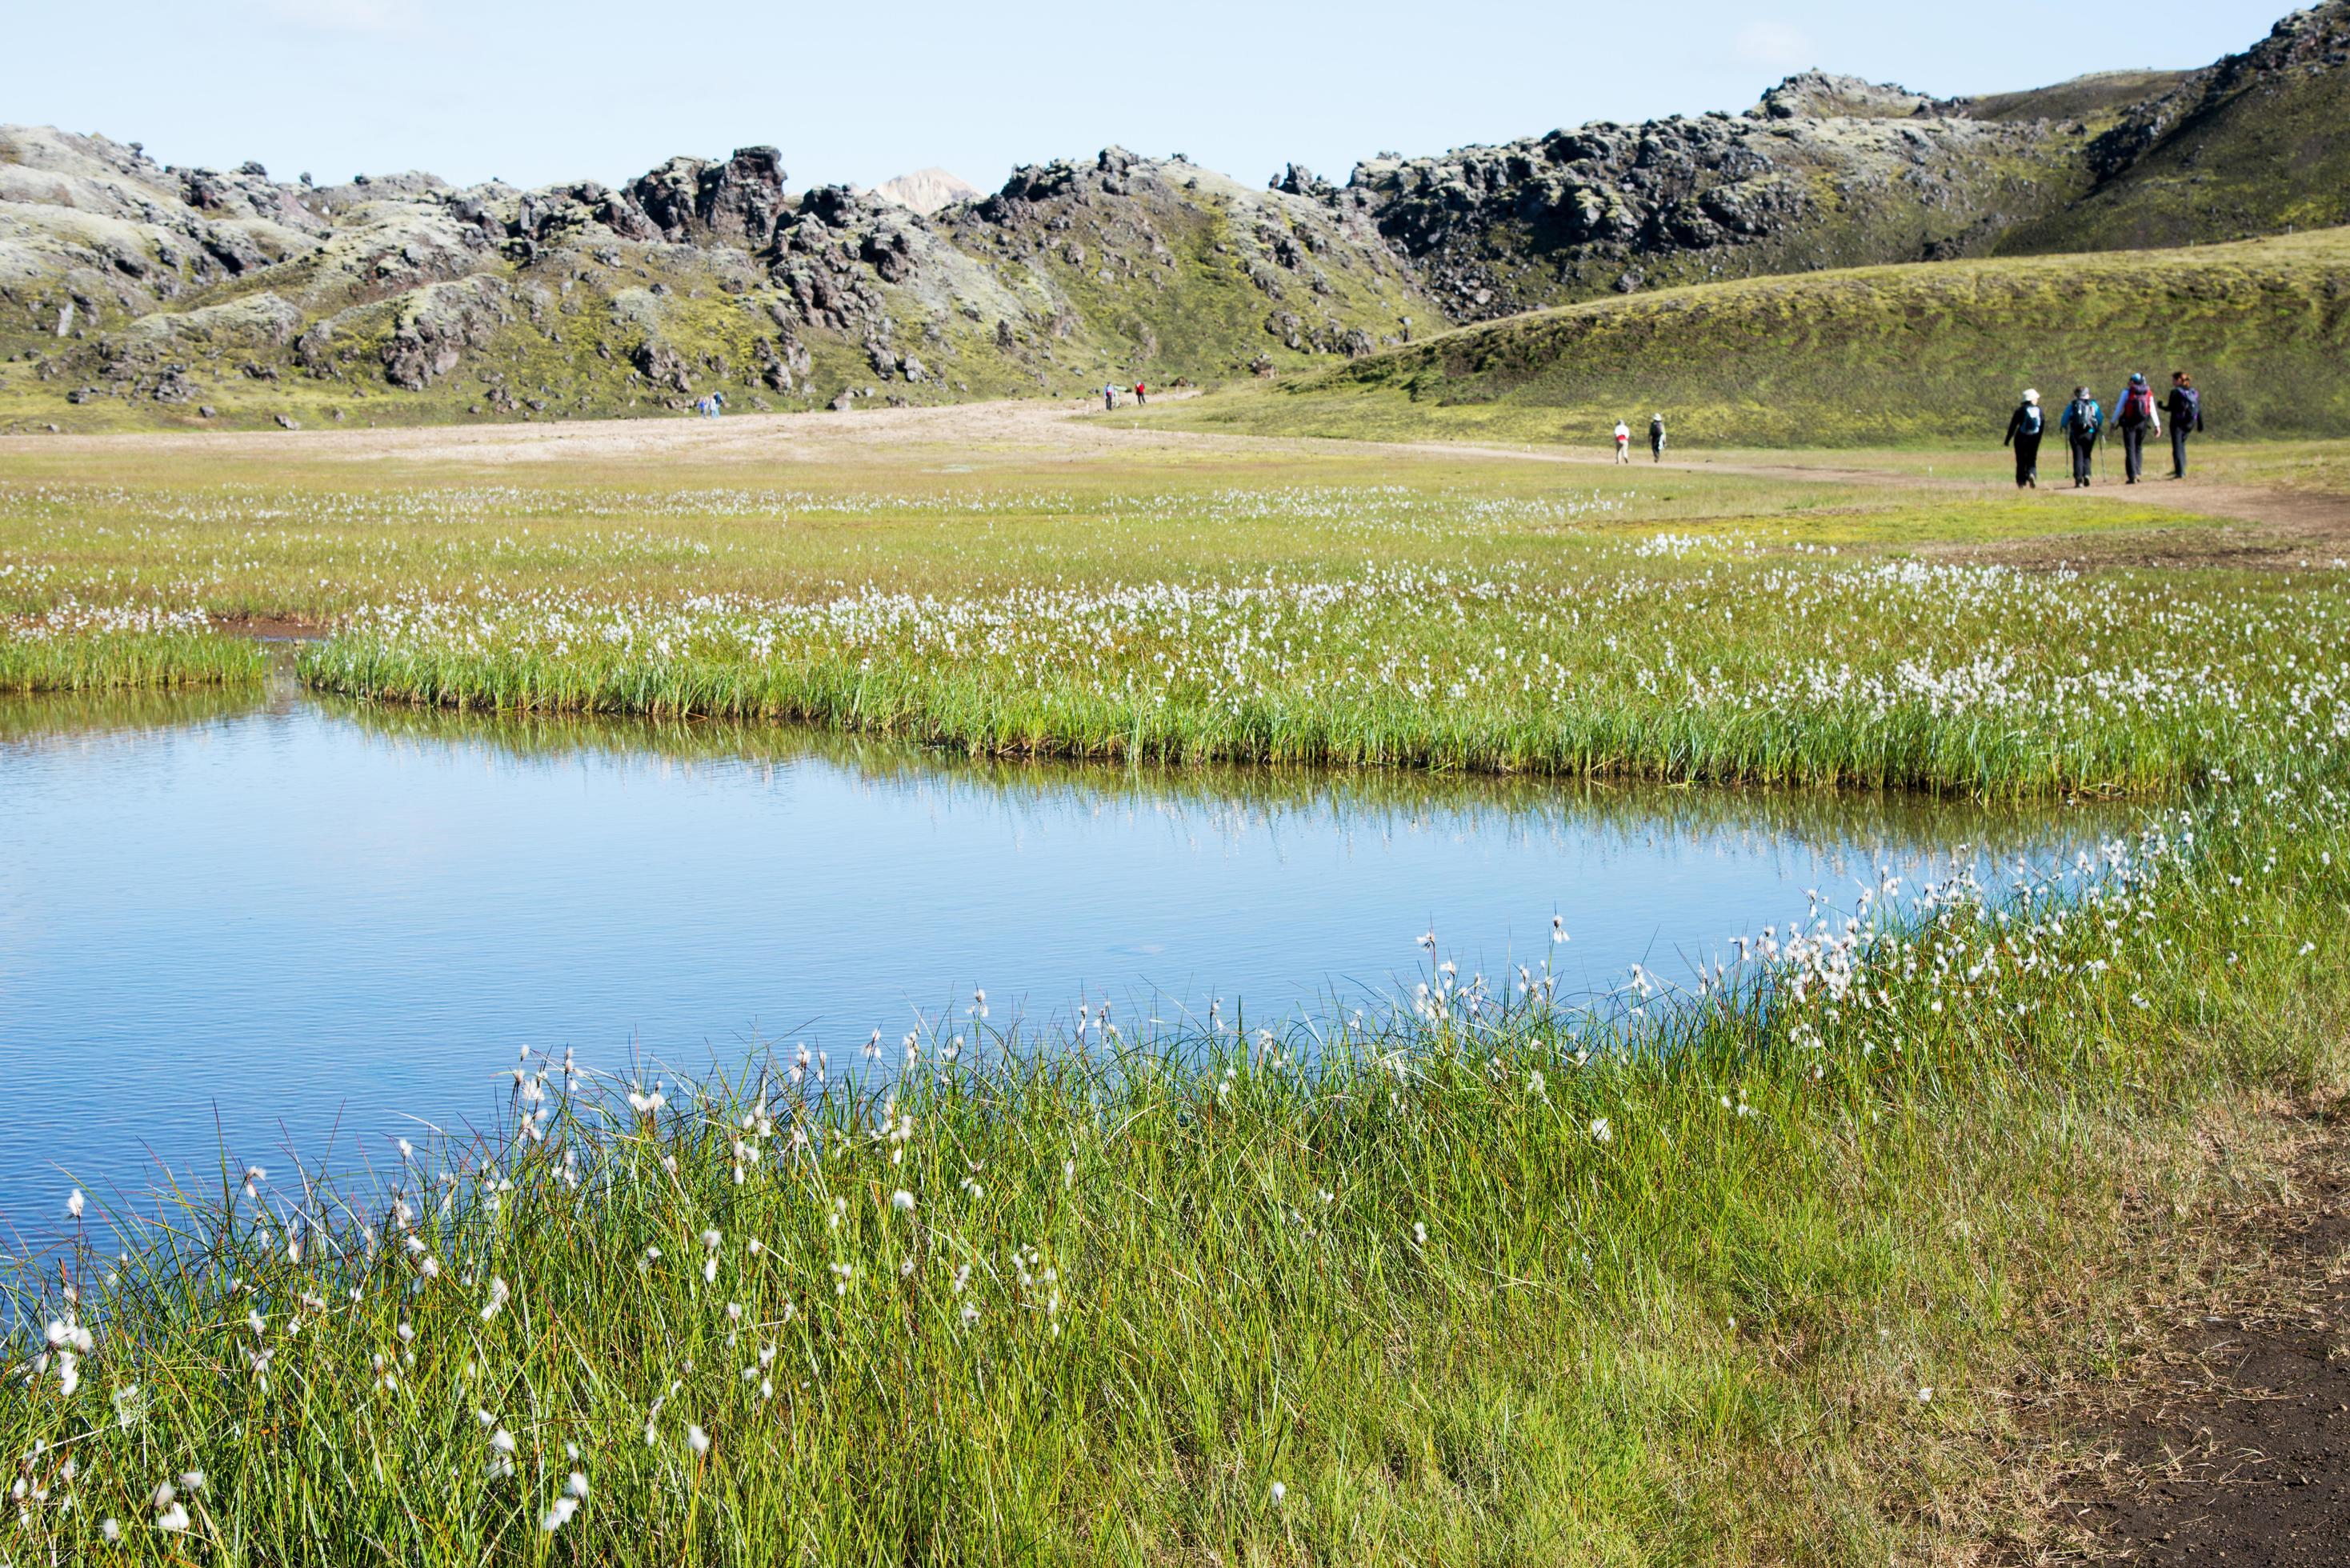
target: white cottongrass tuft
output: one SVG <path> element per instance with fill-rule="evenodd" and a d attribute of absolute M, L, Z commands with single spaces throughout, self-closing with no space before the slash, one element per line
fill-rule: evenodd
<path fill-rule="evenodd" d="M 481 1321 L 487 1323 L 495 1317 L 509 1301 L 511 1293 L 509 1287 L 502 1276 L 494 1276 L 490 1282 L 487 1299 L 480 1313 Z"/>
<path fill-rule="evenodd" d="M 687 1444 L 696 1456 L 706 1456 L 711 1447 L 711 1441 L 705 1431 L 698 1425 L 690 1425 L 687 1433 Z"/>
<path fill-rule="evenodd" d="M 899 1212 L 911 1213 L 915 1207 L 915 1198 L 908 1189 L 900 1189 L 893 1192 L 891 1199 L 892 1207 Z"/>
<path fill-rule="evenodd" d="M 66 1205 L 69 1217 L 78 1220 L 83 1217 L 86 1201 L 85 1195 L 80 1189 L 75 1188 L 70 1193 Z"/>

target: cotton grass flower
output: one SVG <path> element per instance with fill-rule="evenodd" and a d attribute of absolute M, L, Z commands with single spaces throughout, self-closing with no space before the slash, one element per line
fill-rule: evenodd
<path fill-rule="evenodd" d="M 77 1187 L 71 1190 L 66 1205 L 68 1217 L 78 1221 L 83 1217 L 86 1201 L 84 1192 Z"/>
<path fill-rule="evenodd" d="M 480 1311 L 480 1320 L 485 1324 L 495 1318 L 507 1303 L 511 1294 L 510 1288 L 502 1276 L 493 1276 L 488 1290 L 487 1300 Z"/>
<path fill-rule="evenodd" d="M 700 1425 L 689 1425 L 686 1437 L 687 1445 L 695 1456 L 705 1457 L 711 1449 L 711 1439 Z"/>

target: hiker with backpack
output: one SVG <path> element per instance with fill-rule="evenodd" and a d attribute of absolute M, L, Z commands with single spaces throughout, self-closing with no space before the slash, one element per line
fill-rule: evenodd
<path fill-rule="evenodd" d="M 2074 487 L 2087 488 L 2091 483 L 2095 446 L 2103 429 L 2103 410 L 2085 386 L 2076 387 L 2073 400 L 2060 417 L 2060 429 L 2066 434 L 2071 452 Z"/>
<path fill-rule="evenodd" d="M 2044 421 L 2037 389 L 2028 389 L 2023 391 L 2021 401 L 2011 416 L 2003 443 L 2013 447 L 2015 457 L 2015 482 L 2018 488 L 2036 487 L 2036 459 L 2044 431 Z"/>
<path fill-rule="evenodd" d="M 2121 432 L 2125 452 L 2126 483 L 2137 483 L 2141 475 L 2144 442 L 2148 434 L 2158 437 L 2161 433 L 2160 420 L 2150 386 L 2142 372 L 2133 372 L 2122 395 L 2117 400 L 2113 424 Z"/>
<path fill-rule="evenodd" d="M 1652 462 L 1660 463 L 1667 439 L 1665 421 L 1660 411 L 1653 415 L 1648 430 L 1648 435 L 1652 454 Z"/>
<path fill-rule="evenodd" d="M 2186 477 L 2186 447 L 2189 433 L 2204 429 L 2199 393 L 2193 387 L 2191 376 L 2183 371 L 2174 371 L 2170 389 L 2166 400 L 2165 411 L 2170 416 L 2170 441 L 2174 466 L 2173 480 Z"/>
<path fill-rule="evenodd" d="M 1616 464 L 1628 464 L 1628 443 L 1631 434 L 1628 427 L 1620 418 L 1617 422 L 1612 432 Z"/>

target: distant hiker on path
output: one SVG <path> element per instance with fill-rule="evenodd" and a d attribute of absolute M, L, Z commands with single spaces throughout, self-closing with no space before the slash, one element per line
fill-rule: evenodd
<path fill-rule="evenodd" d="M 1145 383 L 1138 380 L 1133 389 L 1136 403 L 1138 407 L 1147 405 L 1147 390 Z"/>
<path fill-rule="evenodd" d="M 1628 464 L 1628 445 L 1630 431 L 1627 424 L 1620 420 L 1614 426 L 1613 435 L 1616 459 L 1616 463 Z"/>
<path fill-rule="evenodd" d="M 2073 400 L 2060 418 L 2060 426 L 2067 437 L 2071 452 L 2074 486 L 2077 489 L 2090 486 L 2095 447 L 2103 428 L 2103 410 L 2085 386 L 2076 387 Z"/>
<path fill-rule="evenodd" d="M 2022 395 L 2022 400 L 2012 414 L 2003 444 L 2012 445 L 2015 455 L 2015 482 L 2018 488 L 2036 487 L 2036 461 L 2044 429 L 2044 421 L 2037 389 L 2026 389 Z"/>
<path fill-rule="evenodd" d="M 2133 372 L 2122 395 L 2117 399 L 2114 422 L 2123 437 L 2126 483 L 2137 483 L 2141 475 L 2143 442 L 2148 434 L 2161 435 L 2159 419 L 2150 385 L 2142 372 Z"/>
<path fill-rule="evenodd" d="M 1660 462 L 1667 438 L 1665 421 L 1660 411 L 1653 415 L 1648 430 L 1648 437 L 1652 453 L 1652 462 Z"/>
<path fill-rule="evenodd" d="M 1114 384 L 1106 384 L 1102 389 L 1106 411 L 1114 411 L 1116 405 L 1116 389 Z"/>
<path fill-rule="evenodd" d="M 2171 387 L 2166 400 L 2165 410 L 2170 417 L 2170 441 L 2174 467 L 2172 479 L 2182 479 L 2187 475 L 2186 450 L 2189 433 L 2203 430 L 2199 394 L 2193 387 L 2191 377 L 2185 371 L 2174 371 Z"/>

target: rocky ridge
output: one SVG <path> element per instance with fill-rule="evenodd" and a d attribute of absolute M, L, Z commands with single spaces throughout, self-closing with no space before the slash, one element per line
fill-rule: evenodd
<path fill-rule="evenodd" d="M 2350 75 L 2350 0 L 2286 17 L 2264 42 L 2195 74 L 2116 76 L 1991 99 L 1948 99 L 1814 71 L 1788 78 L 1745 111 L 1585 127 L 1427 158 L 1379 154 L 1336 185 L 1294 163 L 1264 188 L 1122 150 L 1016 169 L 996 192 L 973 199 L 925 174 L 896 191 L 790 187 L 775 148 L 671 159 L 625 183 L 453 187 L 427 173 L 282 182 L 255 163 L 226 171 L 161 165 L 138 146 L 42 128 L 0 127 L 0 428 L 69 416 L 80 426 L 189 419 L 554 417 L 681 407 L 714 391 L 736 402 L 800 408 L 1037 392 L 1071 395 L 1104 382 L 1261 373 L 1403 342 L 1431 328 L 1613 293 L 1773 273 L 2056 247 L 2069 213 L 2137 200 L 2132 181 L 2182 156 L 2216 161 L 2261 103 L 2330 106 Z M 2327 209 L 2287 172 L 2275 191 L 2224 208 L 2230 232 Z"/>

